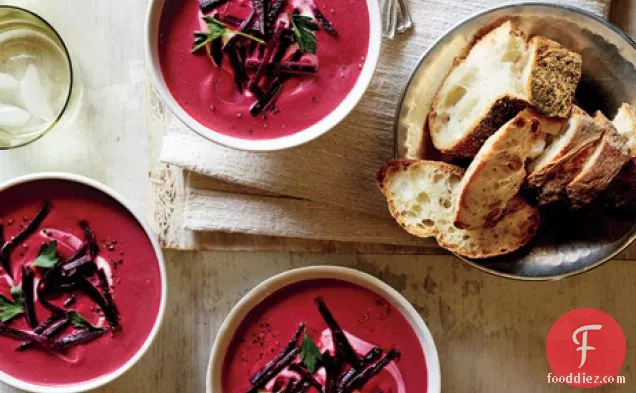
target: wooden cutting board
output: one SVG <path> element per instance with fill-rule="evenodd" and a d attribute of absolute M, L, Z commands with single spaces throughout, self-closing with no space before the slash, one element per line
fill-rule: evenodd
<path fill-rule="evenodd" d="M 423 241 L 421 245 L 412 246 L 313 240 L 287 237 L 274 237 L 235 233 L 213 232 L 194 232 L 184 228 L 184 212 L 187 184 L 194 184 L 196 188 L 208 189 L 243 194 L 253 194 L 262 195 L 263 192 L 198 175 L 174 166 L 158 163 L 150 173 L 153 189 L 150 203 L 154 213 L 154 225 L 163 247 L 172 249 L 195 250 L 260 251 L 291 251 L 351 253 L 408 254 L 446 254 L 446 251 L 440 249 L 430 241 Z M 147 91 L 147 100 L 150 104 L 149 129 L 165 133 L 170 116 L 149 85 Z M 613 21 L 633 36 L 636 32 L 636 11 L 632 2 L 618 1 L 613 5 Z M 623 259 L 636 258 L 636 244 L 621 255 Z M 410 39 L 404 36 L 391 45 L 403 46 L 400 40 Z M 153 156 L 158 157 L 159 152 L 154 152 Z"/>

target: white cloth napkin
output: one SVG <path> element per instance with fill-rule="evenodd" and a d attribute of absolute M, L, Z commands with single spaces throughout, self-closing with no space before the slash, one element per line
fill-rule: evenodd
<path fill-rule="evenodd" d="M 331 240 L 362 241 L 395 244 L 413 244 L 413 239 L 404 236 L 386 212 L 386 202 L 376 187 L 375 178 L 378 170 L 393 153 L 393 121 L 400 95 L 410 73 L 424 51 L 448 28 L 474 13 L 505 2 L 494 0 L 411 0 L 409 4 L 415 25 L 413 30 L 400 36 L 394 41 L 384 42 L 380 62 L 371 86 L 359 105 L 347 119 L 323 137 L 295 149 L 269 153 L 254 153 L 232 150 L 208 141 L 191 131 L 175 118 L 170 119 L 161 154 L 161 161 L 228 182 L 306 201 L 293 204 L 273 197 L 249 197 L 192 190 L 186 202 L 184 224 L 186 228 L 197 231 L 222 231 Z M 568 0 L 559 2 L 575 5 L 604 16 L 608 16 L 611 0 Z M 311 211 L 316 211 L 319 223 L 310 222 Z M 342 225 L 337 226 L 333 218 L 341 216 Z M 329 214 L 327 206 L 333 206 Z"/>

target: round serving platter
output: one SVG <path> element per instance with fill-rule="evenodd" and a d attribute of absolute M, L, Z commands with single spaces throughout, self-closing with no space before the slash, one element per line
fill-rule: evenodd
<path fill-rule="evenodd" d="M 604 19 L 581 9 L 565 5 L 536 3 L 521 3 L 493 8 L 473 16 L 453 27 L 424 53 L 411 75 L 398 106 L 395 123 L 395 158 L 433 159 L 430 142 L 424 132 L 426 119 L 432 100 L 454 62 L 483 30 L 504 19 L 512 19 L 528 35 L 542 34 L 582 54 L 584 59 L 583 76 L 576 95 L 577 103 L 591 113 L 599 109 L 612 117 L 623 101 L 636 106 L 636 43 L 621 30 Z M 606 210 L 590 208 L 573 211 L 555 206 L 542 209 L 542 223 L 538 236 L 524 248 L 514 253 L 501 257 L 476 260 L 459 257 L 472 266 L 499 276 L 524 280 L 554 280 L 585 272 L 613 258 L 636 239 L 636 215 L 609 214 Z"/>

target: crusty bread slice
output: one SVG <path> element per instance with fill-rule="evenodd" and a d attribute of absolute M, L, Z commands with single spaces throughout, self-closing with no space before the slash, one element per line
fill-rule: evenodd
<path fill-rule="evenodd" d="M 539 211 L 518 197 L 513 198 L 506 209 L 506 214 L 493 228 L 476 230 L 462 230 L 452 225 L 454 206 L 459 185 L 465 169 L 444 162 L 417 160 L 395 160 L 387 163 L 380 171 L 378 177 L 378 185 L 387 199 L 390 212 L 397 222 L 410 233 L 422 237 L 435 237 L 441 246 L 459 255 L 471 258 L 483 258 L 501 255 L 514 251 L 526 244 L 536 234 L 540 220 Z"/>
<path fill-rule="evenodd" d="M 633 107 L 626 103 L 623 103 L 619 109 L 617 114 L 614 118 L 613 123 L 619 133 L 629 140 L 628 144 L 630 149 L 630 154 L 632 157 L 636 157 L 636 111 Z"/>
<path fill-rule="evenodd" d="M 502 216 L 509 202 L 519 191 L 526 177 L 525 163 L 534 143 L 535 138 L 540 138 L 540 122 L 533 116 L 533 112 L 525 110 L 507 123 L 490 137 L 486 141 L 468 168 L 459 186 L 457 203 L 455 205 L 454 219 L 453 224 L 459 228 L 470 229 L 490 228 L 496 224 Z"/>
<path fill-rule="evenodd" d="M 582 63 L 580 55 L 569 51 L 553 41 L 540 37 L 534 38 L 528 43 L 523 33 L 515 28 L 509 20 L 476 41 L 465 58 L 458 59 L 436 95 L 428 115 L 428 125 L 434 146 L 442 152 L 464 157 L 474 157 L 487 138 L 524 108 L 533 105 L 548 116 L 568 116 L 574 93 L 579 80 Z"/>
<path fill-rule="evenodd" d="M 530 59 L 527 68 L 530 75 L 523 75 L 528 84 L 529 102 L 533 104 L 539 111 L 547 116 L 565 118 L 569 117 L 574 99 L 574 95 L 582 74 L 582 56 L 565 48 L 558 43 L 542 36 L 536 36 L 530 39 L 529 46 Z"/>
<path fill-rule="evenodd" d="M 630 154 L 629 141 L 627 137 L 618 132 L 617 128 L 601 112 L 597 112 L 594 119 L 603 128 L 604 132 L 603 137 L 583 166 L 581 170 L 571 182 L 567 185 L 566 190 L 570 205 L 574 208 L 579 208 L 589 203 L 597 197 L 611 182 L 630 158 Z"/>
<path fill-rule="evenodd" d="M 629 142 L 631 160 L 625 165 L 603 193 L 602 198 L 606 204 L 619 208 L 627 208 L 632 209 L 636 208 L 636 112 L 633 107 L 627 104 L 623 104 L 619 109 L 618 113 L 614 119 L 613 123 L 619 133 L 627 138 Z"/>
<path fill-rule="evenodd" d="M 568 121 L 564 131 L 561 134 L 550 137 L 546 148 L 538 157 L 530 162 L 528 169 L 529 174 L 527 181 L 528 185 L 532 187 L 541 187 L 547 180 L 549 175 L 554 173 L 563 163 L 575 156 L 595 142 L 602 136 L 602 128 L 583 110 L 575 106 L 572 111 L 572 115 Z"/>

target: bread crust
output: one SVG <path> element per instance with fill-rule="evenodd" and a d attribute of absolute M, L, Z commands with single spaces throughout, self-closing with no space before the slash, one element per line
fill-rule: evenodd
<path fill-rule="evenodd" d="M 540 124 L 531 111 L 524 111 L 507 123 L 489 138 L 477 154 L 467 170 L 460 185 L 454 216 L 454 225 L 463 229 L 492 228 L 501 218 L 508 203 L 519 191 L 526 177 L 525 163 L 534 140 L 540 131 Z"/>
<path fill-rule="evenodd" d="M 604 128 L 604 134 L 602 139 L 582 171 L 567 185 L 566 190 L 570 205 L 574 208 L 579 208 L 593 201 L 611 182 L 630 158 L 628 140 L 618 132 L 616 128 L 600 111 L 595 116 L 595 121 Z"/>
<path fill-rule="evenodd" d="M 408 189 L 417 193 L 424 190 L 430 193 L 432 202 L 436 212 L 441 211 L 437 216 L 437 221 L 429 220 L 431 224 L 425 228 L 415 224 L 412 220 L 410 226 L 406 221 L 406 217 L 392 198 L 393 193 L 390 189 L 391 181 L 400 181 L 391 178 L 405 171 L 428 167 L 436 174 L 448 178 L 455 176 L 460 177 L 464 175 L 464 169 L 448 163 L 434 161 L 416 160 L 394 160 L 389 162 L 378 172 L 378 186 L 387 198 L 389 210 L 394 218 L 407 232 L 420 237 L 429 237 L 434 236 L 441 246 L 459 255 L 470 258 L 484 258 L 501 255 L 514 251 L 526 244 L 537 232 L 540 222 L 540 215 L 537 209 L 529 205 L 519 196 L 514 197 L 506 207 L 504 218 L 491 229 L 465 230 L 454 227 L 451 222 L 453 208 L 440 210 L 435 208 L 438 198 L 443 195 L 434 194 L 434 187 L 429 184 L 419 184 L 415 190 Z M 456 184 L 447 193 L 456 194 Z M 436 218 L 432 216 L 423 218 Z M 418 216 L 418 220 L 423 217 Z"/>
<path fill-rule="evenodd" d="M 528 94 L 530 102 L 542 113 L 548 116 L 565 118 L 570 115 L 575 92 L 582 75 L 582 56 L 565 48 L 558 43 L 543 36 L 536 36 L 531 38 L 529 43 L 532 54 L 531 61 L 531 78 L 529 79 Z"/>
<path fill-rule="evenodd" d="M 552 200 L 551 194 L 554 194 L 556 186 L 564 181 L 569 177 L 568 183 L 562 184 L 563 189 L 573 178 L 574 174 L 570 173 L 564 176 L 559 175 L 559 171 L 568 170 L 574 170 L 576 164 L 582 165 L 585 161 L 580 160 L 587 159 L 582 152 L 592 153 L 588 149 L 590 145 L 594 144 L 602 137 L 603 129 L 586 113 L 581 109 L 575 106 L 572 110 L 572 115 L 569 121 L 569 127 L 575 127 L 573 130 L 568 129 L 562 138 L 568 138 L 563 141 L 563 144 L 547 162 L 541 163 L 542 156 L 538 157 L 531 165 L 527 179 L 527 183 L 529 187 L 540 189 L 549 181 L 557 181 L 551 185 L 551 189 L 546 191 L 545 200 Z"/>

